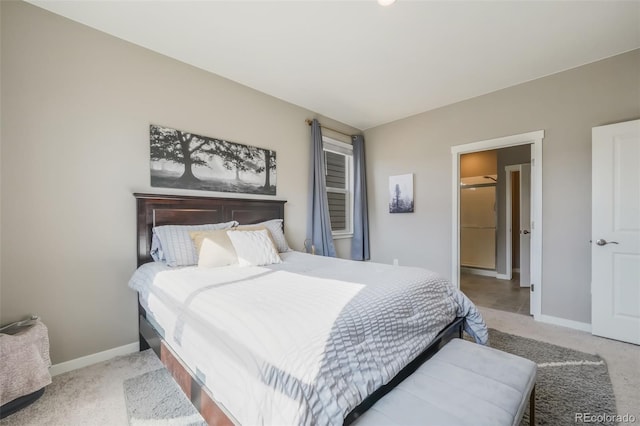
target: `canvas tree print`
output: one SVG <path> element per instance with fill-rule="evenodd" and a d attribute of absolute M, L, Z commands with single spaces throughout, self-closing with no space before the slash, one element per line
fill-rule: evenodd
<path fill-rule="evenodd" d="M 151 187 L 157 187 L 272 195 L 276 195 L 276 155 L 275 151 L 204 136 L 171 128 L 154 125 L 150 125 Z"/>
<path fill-rule="evenodd" d="M 413 174 L 404 174 L 406 175 L 391 176 L 389 179 L 389 213 L 410 213 L 414 212 L 413 176 Z"/>

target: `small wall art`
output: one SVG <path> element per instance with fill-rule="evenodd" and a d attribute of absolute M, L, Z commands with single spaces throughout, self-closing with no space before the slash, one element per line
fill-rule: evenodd
<path fill-rule="evenodd" d="M 394 176 L 389 176 L 389 213 L 413 213 L 414 211 L 413 173 Z"/>
<path fill-rule="evenodd" d="M 152 187 L 175 188 L 212 191 L 272 195 L 276 195 L 276 152 L 271 150 L 237 143 L 162 126 L 150 125 L 150 171 Z"/>

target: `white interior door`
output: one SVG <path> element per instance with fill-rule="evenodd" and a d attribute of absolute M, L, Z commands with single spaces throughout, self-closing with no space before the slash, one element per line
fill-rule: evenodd
<path fill-rule="evenodd" d="M 530 287 L 531 283 L 531 275 L 530 271 L 531 257 L 531 202 L 531 164 L 522 164 L 520 171 L 520 261 L 520 287 Z"/>
<path fill-rule="evenodd" d="M 640 120 L 593 128 L 592 135 L 592 329 L 593 334 L 640 345 Z"/>

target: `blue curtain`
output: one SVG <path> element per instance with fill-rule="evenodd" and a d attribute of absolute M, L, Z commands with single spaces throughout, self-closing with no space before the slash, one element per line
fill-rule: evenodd
<path fill-rule="evenodd" d="M 364 139 L 362 135 L 352 136 L 353 152 L 354 176 L 354 203 L 353 236 L 351 250 L 351 258 L 354 260 L 370 260 L 369 245 L 369 233 L 366 180 L 365 157 Z"/>
<path fill-rule="evenodd" d="M 336 257 L 336 253 L 332 236 L 325 177 L 325 165 L 321 129 L 318 121 L 314 119 L 311 125 L 311 142 L 312 146 L 311 163 L 311 175 L 309 197 L 309 202 L 307 228 L 307 239 L 313 244 L 316 254 L 325 256 Z"/>

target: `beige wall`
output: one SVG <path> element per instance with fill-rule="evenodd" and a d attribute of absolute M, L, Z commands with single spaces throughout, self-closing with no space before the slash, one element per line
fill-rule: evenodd
<path fill-rule="evenodd" d="M 1 324 L 2 310 L 2 288 L 1 284 L 2 258 L 1 254 L 2 252 L 2 225 L 1 227 L 2 219 L 2 195 L 1 197 L 2 189 L 2 142 L 3 138 L 2 129 L 4 129 L 4 120 L 2 112 L 2 106 L 3 102 L 0 101 L 0 324 Z M 2 63 L 3 61 L 1 53 L 2 51 L 2 39 L 1 35 L 2 23 L 2 8 L 0 4 L 0 100 L 1 100 L 3 90 L 2 85 L 2 70 L 3 68 Z"/>
<path fill-rule="evenodd" d="M 1 2 L 2 82 L 1 244 L 1 323 L 12 321 L 34 312 L 40 315 L 49 327 L 53 363 L 57 363 L 137 341 L 136 295 L 126 285 L 135 267 L 135 204 L 132 192 L 177 192 L 151 188 L 149 174 L 149 123 L 154 123 L 276 150 L 278 162 L 277 199 L 286 199 L 286 231 L 291 246 L 301 250 L 306 229 L 309 141 L 309 128 L 304 121 L 315 114 L 230 81 L 128 43 L 21 2 Z M 351 134 L 356 130 L 320 116 L 322 123 Z M 348 240 L 338 242 L 340 254 L 348 253 Z M 220 194 L 182 191 L 199 195 Z"/>
<path fill-rule="evenodd" d="M 544 129 L 543 164 L 543 271 L 542 314 L 590 323 L 590 308 L 591 144 L 591 127 L 640 118 L 640 49 L 625 54 L 370 129 L 366 131 L 372 260 L 389 263 L 397 257 L 401 264 L 424 266 L 449 277 L 451 268 L 451 199 L 452 187 L 451 146 Z M 394 175 L 415 172 L 415 214 L 390 215 L 386 208 L 388 177 Z"/>

